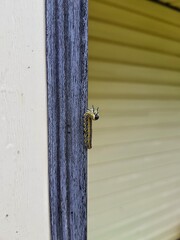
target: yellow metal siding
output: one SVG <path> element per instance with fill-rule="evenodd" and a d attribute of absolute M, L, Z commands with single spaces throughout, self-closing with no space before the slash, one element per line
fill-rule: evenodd
<path fill-rule="evenodd" d="M 179 9 L 180 9 L 180 0 L 160 0 L 160 2 L 168 4 L 171 6 L 176 7 Z"/>
<path fill-rule="evenodd" d="M 93 122 L 93 149 L 89 151 L 88 211 L 88 240 L 175 240 L 180 234 L 180 13 L 149 1 L 141 0 L 128 0 L 124 1 L 114 0 L 89 0 L 89 106 L 93 104 L 100 107 L 100 118 L 97 122 Z"/>

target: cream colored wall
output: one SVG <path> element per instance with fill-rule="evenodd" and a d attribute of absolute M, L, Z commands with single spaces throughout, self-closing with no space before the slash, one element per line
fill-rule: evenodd
<path fill-rule="evenodd" d="M 129 0 L 125 1 L 113 0 L 90 0 L 89 5 L 89 105 L 93 104 L 100 107 L 100 118 L 97 122 L 93 122 L 93 149 L 89 151 L 88 212 L 88 240 L 175 240 L 180 234 L 180 97 L 180 14 L 157 4 L 143 0 Z"/>
<path fill-rule="evenodd" d="M 48 191 L 48 172 L 47 167 L 48 163 L 47 154 L 47 115 L 46 92 L 45 47 L 45 4 L 44 0 L 30 0 L 32 1 L 22 0 L 17 1 L 9 0 L 2 0 L 0 3 L 0 44 L 1 48 L 0 53 L 0 133 L 0 239 L 5 240 L 49 240 L 49 214 Z"/>

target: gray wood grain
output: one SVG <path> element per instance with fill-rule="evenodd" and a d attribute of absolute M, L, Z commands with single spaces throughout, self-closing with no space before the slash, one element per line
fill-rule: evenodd
<path fill-rule="evenodd" d="M 88 35 L 87 25 L 88 17 L 88 4 L 87 0 L 46 0 L 46 38 L 47 60 L 48 103 L 48 111 L 49 165 L 50 202 L 51 226 L 51 236 L 52 240 L 85 240 L 87 236 L 87 151 L 84 145 L 83 130 L 83 115 L 87 108 L 87 50 Z"/>

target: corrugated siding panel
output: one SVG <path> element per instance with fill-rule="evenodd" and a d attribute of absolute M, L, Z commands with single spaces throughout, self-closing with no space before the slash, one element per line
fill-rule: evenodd
<path fill-rule="evenodd" d="M 88 234 L 88 240 L 175 240 L 180 234 L 180 14 L 155 3 L 143 0 L 128 0 L 124 1 L 114 0 L 90 0 L 89 9 L 89 105 L 93 104 L 100 107 L 100 120 L 93 123 L 93 149 L 89 151 Z"/>
<path fill-rule="evenodd" d="M 160 2 L 164 3 L 168 4 L 167 3 L 171 6 L 176 7 L 179 9 L 180 9 L 180 0 L 160 0 Z"/>

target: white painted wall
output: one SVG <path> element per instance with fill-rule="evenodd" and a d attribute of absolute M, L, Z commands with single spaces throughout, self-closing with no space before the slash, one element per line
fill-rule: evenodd
<path fill-rule="evenodd" d="M 20 0 L 16 1 L 12 0 L 1 0 L 0 3 L 0 240 L 49 240 L 49 214 L 48 191 L 48 170 L 47 147 L 47 114 L 46 91 L 45 47 L 45 4 L 44 0 Z"/>

